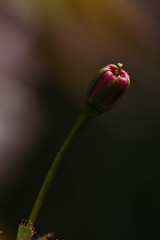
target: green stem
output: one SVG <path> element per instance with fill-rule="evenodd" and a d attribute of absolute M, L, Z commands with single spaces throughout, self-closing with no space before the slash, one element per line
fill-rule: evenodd
<path fill-rule="evenodd" d="M 28 226 L 30 223 L 34 224 L 37 218 L 42 205 L 44 201 L 46 195 L 48 191 L 52 181 L 61 163 L 63 157 L 72 143 L 77 134 L 79 133 L 82 128 L 93 115 L 93 110 L 88 108 L 86 108 L 82 113 L 79 118 L 78 120 L 72 129 L 70 133 L 64 142 L 64 143 L 60 149 L 53 162 L 45 179 L 42 185 L 39 193 L 36 200 L 31 213 L 28 222 Z"/>

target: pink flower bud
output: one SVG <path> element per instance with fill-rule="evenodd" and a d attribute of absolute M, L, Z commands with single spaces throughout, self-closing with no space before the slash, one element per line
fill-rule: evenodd
<path fill-rule="evenodd" d="M 113 103 L 117 101 L 117 100 L 128 87 L 130 83 L 130 78 L 128 74 L 122 69 L 122 64 L 118 63 L 118 66 L 112 64 L 106 66 L 100 70 L 99 71 L 90 84 L 87 90 L 87 100 L 86 98 L 87 105 L 92 107 L 96 109 L 100 112 L 108 111 L 111 107 Z"/>

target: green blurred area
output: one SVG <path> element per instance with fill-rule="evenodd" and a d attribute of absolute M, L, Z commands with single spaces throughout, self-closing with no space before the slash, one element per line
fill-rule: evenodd
<path fill-rule="evenodd" d="M 34 40 L 34 51 L 43 63 L 43 70 L 39 67 L 41 81 L 36 88 L 39 98 L 39 103 L 44 120 L 43 133 L 40 140 L 35 144 L 34 149 L 28 149 L 28 153 L 24 156 L 28 161 L 21 167 L 21 171 L 16 179 L 10 183 L 7 189 L 1 196 L 0 216 L 8 227 L 15 238 L 18 225 L 23 218 L 27 219 L 41 184 L 55 155 L 83 108 L 85 100 L 85 90 L 92 78 L 99 69 L 110 63 L 122 62 L 131 79 L 131 85 L 125 95 L 112 110 L 91 122 L 80 135 L 66 156 L 53 183 L 36 224 L 36 232 L 41 235 L 54 231 L 55 239 L 76 240 L 116 239 L 150 240 L 159 238 L 160 198 L 160 166 L 159 131 L 160 112 L 159 103 L 160 99 L 159 90 L 160 85 L 159 78 L 159 34 L 158 30 L 159 24 L 158 17 L 154 13 L 159 6 L 159 2 L 155 0 L 151 9 L 148 1 L 136 2 L 130 0 L 98 1 L 63 0 L 59 1 L 39 0 L 34 2 L 29 1 L 26 5 L 22 7 L 23 11 L 18 10 L 14 12 L 23 14 L 24 8 L 28 10 L 26 23 L 22 18 L 18 18 L 25 30 Z"/>

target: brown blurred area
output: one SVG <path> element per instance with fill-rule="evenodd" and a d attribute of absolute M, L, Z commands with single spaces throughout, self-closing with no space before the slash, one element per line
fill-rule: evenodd
<path fill-rule="evenodd" d="M 37 232 L 42 234 L 48 231 L 54 231 L 57 239 L 128 239 L 140 240 L 155 239 L 159 237 L 159 223 L 160 209 L 159 204 L 160 196 L 159 129 L 160 112 L 159 107 L 160 96 L 159 91 L 160 85 L 158 72 L 159 66 L 159 0 L 148 1 L 116 0 L 109 1 L 99 0 L 92 1 L 68 0 L 51 1 L 47 0 L 24 1 L 16 0 L 1 0 L 0 5 L 0 190 L 1 203 L 0 210 L 0 231 L 3 227 L 2 240 L 11 239 L 7 232 L 15 238 L 17 227 L 22 218 L 27 219 L 39 188 L 52 160 L 83 107 L 85 100 L 85 90 L 92 78 L 98 70 L 108 64 L 122 62 L 125 69 L 131 77 L 131 86 L 126 94 L 110 113 L 98 118 L 85 129 L 67 155 L 58 173 L 52 186 L 36 225 Z"/>
<path fill-rule="evenodd" d="M 143 5 L 139 7 L 140 6 L 133 1 L 124 0 L 126 1 L 115 0 L 113 1 L 82 1 L 78 0 L 74 1 L 35 1 L 34 3 L 43 24 L 43 30 L 46 29 L 45 38 L 48 33 L 49 54 L 51 59 L 51 67 L 54 73 L 60 79 L 54 83 L 58 85 L 68 94 L 71 95 L 77 99 L 82 99 L 84 94 L 84 90 L 87 85 L 89 80 L 95 73 L 95 69 L 97 70 L 106 64 L 106 62 L 115 62 L 120 61 L 124 63 L 124 66 L 128 67 L 128 65 L 132 66 L 136 69 L 151 75 L 156 71 L 158 58 L 156 56 L 159 49 L 158 19 L 156 19 L 151 15 L 144 11 Z M 141 82 L 145 82 L 142 78 Z"/>

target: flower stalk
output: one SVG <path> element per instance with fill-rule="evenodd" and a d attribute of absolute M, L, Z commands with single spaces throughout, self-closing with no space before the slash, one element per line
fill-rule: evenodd
<path fill-rule="evenodd" d="M 52 164 L 41 188 L 34 205 L 29 218 L 28 223 L 29 225 L 30 223 L 34 224 L 38 216 L 40 210 L 45 198 L 50 186 L 53 179 L 62 161 L 62 159 L 65 154 L 69 148 L 75 138 L 78 134 L 82 128 L 94 114 L 94 110 L 93 110 L 90 108 L 85 108 L 78 120 L 72 129 L 70 133 L 64 142 L 64 143 L 60 149 Z"/>
<path fill-rule="evenodd" d="M 34 224 L 37 218 L 50 186 L 55 175 L 61 163 L 64 156 L 73 142 L 75 138 L 89 120 L 99 115 L 104 112 L 108 111 L 111 107 L 119 98 L 128 87 L 130 83 L 130 79 L 128 74 L 122 69 L 122 64 L 118 63 L 118 67 L 112 64 L 105 67 L 99 70 L 97 74 L 93 79 L 90 84 L 87 90 L 86 97 L 86 105 L 82 113 L 63 144 L 55 158 L 41 187 L 40 191 L 34 204 L 28 221 L 20 225 L 18 231 L 17 240 L 30 240 L 34 233 Z M 44 235 L 41 239 L 40 237 L 39 240 L 44 240 L 53 235 L 49 233 L 48 235 Z"/>

